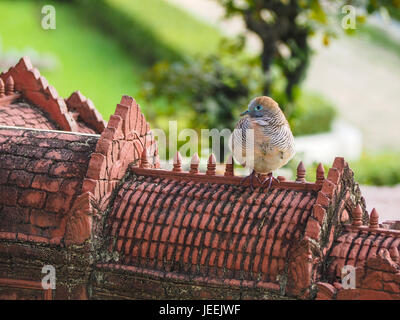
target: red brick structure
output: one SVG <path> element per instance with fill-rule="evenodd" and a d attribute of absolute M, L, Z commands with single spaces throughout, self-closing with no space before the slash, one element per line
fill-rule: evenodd
<path fill-rule="evenodd" d="M 25 58 L 16 66 L 0 76 L 0 194 L 0 299 L 92 299 L 159 298 L 182 299 L 198 298 L 269 299 L 400 299 L 400 231 L 394 229 L 396 222 L 380 223 L 375 209 L 369 216 L 365 209 L 365 202 L 351 170 L 343 158 L 336 158 L 326 177 L 322 166 L 317 167 L 316 182 L 306 182 L 304 164 L 299 165 L 296 181 L 274 182 L 269 192 L 258 184 L 253 192 L 248 186 L 239 184 L 242 178 L 234 175 L 232 159 L 227 160 L 225 175 L 216 175 L 216 158 L 211 154 L 205 173 L 200 173 L 197 154 L 193 157 L 189 172 L 182 171 L 182 158 L 177 153 L 172 171 L 158 169 L 157 148 L 149 127 L 135 101 L 125 95 L 106 125 L 91 102 L 77 92 L 62 100 Z M 50 264 L 56 269 L 56 290 L 42 290 L 42 268 Z M 342 270 L 345 265 L 355 266 L 356 289 L 347 289 L 342 286 Z"/>
<path fill-rule="evenodd" d="M 132 98 L 124 96 L 107 125 L 91 102 L 78 92 L 73 93 L 68 99 L 63 100 L 32 65 L 27 58 L 23 58 L 15 67 L 0 75 L 0 298 L 87 298 L 87 288 L 92 256 L 91 246 L 93 223 L 97 210 L 105 206 L 116 185 L 125 173 L 129 164 L 139 159 L 145 147 L 150 155 L 149 166 L 158 166 L 155 143 L 149 128 L 137 104 Z M 41 270 L 44 265 L 53 265 L 57 271 L 57 289 L 50 294 L 43 291 L 41 284 Z"/>

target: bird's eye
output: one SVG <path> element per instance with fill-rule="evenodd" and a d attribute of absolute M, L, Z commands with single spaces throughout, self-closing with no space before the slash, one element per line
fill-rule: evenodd
<path fill-rule="evenodd" d="M 263 109 L 263 107 L 261 105 L 257 105 L 255 108 L 256 111 L 259 111 Z"/>

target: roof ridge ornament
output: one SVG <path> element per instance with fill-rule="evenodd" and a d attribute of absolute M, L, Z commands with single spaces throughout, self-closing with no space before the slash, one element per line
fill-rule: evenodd
<path fill-rule="evenodd" d="M 305 175 L 306 177 L 306 170 L 304 165 L 302 161 L 301 160 L 297 168 L 297 176 L 296 181 L 299 182 L 306 182 Z"/>
<path fill-rule="evenodd" d="M 149 168 L 151 167 L 148 160 L 148 153 L 146 148 L 143 148 L 143 151 L 141 157 L 140 167 L 143 168 Z"/>
<path fill-rule="evenodd" d="M 106 125 L 106 121 L 102 117 L 102 116 L 99 112 L 95 107 L 92 101 L 84 96 L 78 89 L 70 95 L 68 99 L 64 99 L 66 105 L 69 111 L 76 111 L 84 122 L 95 129 L 97 133 L 101 133 L 105 129 Z"/>
<path fill-rule="evenodd" d="M 0 98 L 6 97 L 5 96 L 5 85 L 3 80 L 2 79 L 1 77 L 0 79 Z"/>
<path fill-rule="evenodd" d="M 321 185 L 322 185 L 325 179 L 325 173 L 324 168 L 322 164 L 323 163 L 319 163 L 319 164 L 316 170 L 316 184 Z"/>
<path fill-rule="evenodd" d="M 216 175 L 216 158 L 214 154 L 212 152 L 208 159 L 206 175 L 208 175 L 212 176 Z"/>
<path fill-rule="evenodd" d="M 12 67 L 6 72 L 0 75 L 0 76 L 5 83 L 5 96 L 13 96 L 16 86 L 25 99 L 31 102 L 49 115 L 51 119 L 57 123 L 61 130 L 68 131 L 79 131 L 78 125 L 69 112 L 65 103 L 64 99 L 60 98 L 57 92 L 53 87 L 49 85 L 47 81 L 36 68 L 33 68 L 29 58 L 27 57 L 22 57 L 16 65 Z"/>
<path fill-rule="evenodd" d="M 224 175 L 227 176 L 234 176 L 234 163 L 233 156 L 231 155 L 229 155 L 226 162 L 225 167 L 225 171 Z"/>
<path fill-rule="evenodd" d="M 194 153 L 191 159 L 191 162 L 190 169 L 189 173 L 194 174 L 200 173 L 199 172 L 199 165 L 200 161 L 199 157 L 197 153 Z"/>
<path fill-rule="evenodd" d="M 362 225 L 362 216 L 363 214 L 361 206 L 358 203 L 357 205 L 353 210 L 352 214 L 353 218 L 352 226 L 354 227 L 358 227 Z"/>
<path fill-rule="evenodd" d="M 14 80 L 12 76 L 8 76 L 6 79 L 5 86 L 5 95 L 8 96 L 13 94 L 14 92 Z"/>
<path fill-rule="evenodd" d="M 182 170 L 181 163 L 182 165 L 182 159 L 181 155 L 179 151 L 177 151 L 174 157 L 173 162 L 173 171 L 176 172 L 181 172 Z"/>
<path fill-rule="evenodd" d="M 379 215 L 376 209 L 374 208 L 373 208 L 370 215 L 369 228 L 374 229 L 375 229 L 379 228 Z"/>

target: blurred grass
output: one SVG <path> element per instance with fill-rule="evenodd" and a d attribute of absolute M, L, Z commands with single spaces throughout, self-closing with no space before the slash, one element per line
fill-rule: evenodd
<path fill-rule="evenodd" d="M 181 9 L 170 4 L 163 0 L 105 0 L 105 2 L 117 9 L 123 11 L 136 21 L 140 22 L 157 36 L 159 40 L 184 55 L 200 54 L 204 54 L 216 51 L 221 35 L 216 29 L 196 19 L 186 12 Z"/>
<path fill-rule="evenodd" d="M 382 186 L 383 185 L 395 185 L 400 183 L 400 153 L 398 152 L 389 151 L 376 154 L 370 154 L 366 153 L 357 161 L 348 162 L 351 168 L 352 168 L 355 174 L 355 180 L 361 184 Z"/>
<path fill-rule="evenodd" d="M 58 68 L 51 71 L 41 72 L 56 89 L 62 97 L 68 97 L 74 90 L 80 90 L 86 97 L 90 98 L 106 120 L 113 112 L 122 95 L 127 94 L 137 98 L 142 85 L 142 74 L 150 67 L 142 62 L 141 57 L 128 53 L 115 39 L 102 33 L 96 26 L 90 24 L 77 4 L 71 3 L 45 1 L 11 1 L 5 0 L 0 2 L 0 34 L 3 52 L 14 49 L 20 51 L 31 48 L 35 49 L 39 53 L 44 53 L 53 55 L 59 63 Z M 161 0 L 131 1 L 107 0 L 119 10 L 125 11 L 135 19 L 158 35 L 156 40 L 167 44 L 187 53 L 209 52 L 217 47 L 219 35 L 214 29 L 192 18 L 188 15 Z M 42 16 L 41 11 L 42 6 L 50 3 L 56 7 L 57 30 L 42 30 L 41 25 Z M 143 108 L 145 114 L 147 109 Z M 139 34 L 140 30 L 135 29 Z"/>
<path fill-rule="evenodd" d="M 336 110 L 332 103 L 322 96 L 318 94 L 302 90 L 299 96 L 294 109 L 290 117 L 289 121 L 294 135 L 305 135 L 319 133 L 329 131 L 331 128 L 332 123 L 337 114 Z"/>

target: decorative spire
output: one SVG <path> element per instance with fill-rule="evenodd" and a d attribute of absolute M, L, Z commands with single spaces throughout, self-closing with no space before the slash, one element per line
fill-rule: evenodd
<path fill-rule="evenodd" d="M 325 175 L 324 168 L 322 164 L 323 163 L 319 163 L 319 164 L 316 171 L 316 184 L 318 185 L 322 185 L 322 184 L 325 179 Z"/>
<path fill-rule="evenodd" d="M 199 164 L 200 160 L 198 154 L 196 153 L 194 153 L 191 159 L 190 172 L 191 174 L 195 174 L 199 173 L 198 167 L 199 169 Z"/>
<path fill-rule="evenodd" d="M 146 148 L 144 148 L 142 153 L 141 158 L 140 168 L 150 168 L 150 165 L 148 161 L 148 153 Z"/>
<path fill-rule="evenodd" d="M 307 180 L 305 179 L 306 171 L 303 162 L 301 161 L 298 166 L 297 169 L 297 176 L 296 181 L 299 182 L 304 182 Z"/>
<path fill-rule="evenodd" d="M 206 175 L 215 175 L 216 173 L 216 159 L 213 153 L 212 153 L 209 158 L 208 160 L 207 167 Z"/>
<path fill-rule="evenodd" d="M 0 98 L 4 97 L 5 95 L 5 87 L 4 82 L 0 77 Z"/>
<path fill-rule="evenodd" d="M 227 176 L 234 176 L 234 163 L 232 155 L 229 155 L 227 159 L 225 167 L 225 171 L 224 175 Z"/>
<path fill-rule="evenodd" d="M 6 95 L 10 95 L 14 93 L 14 81 L 12 77 L 13 76 L 9 76 L 6 80 L 5 87 L 5 93 Z"/>
<path fill-rule="evenodd" d="M 181 166 L 182 162 L 182 158 L 180 153 L 179 152 L 178 150 L 177 153 L 175 155 L 173 162 L 173 171 L 176 172 L 181 172 L 182 170 Z"/>
<path fill-rule="evenodd" d="M 375 229 L 379 228 L 379 215 L 375 208 L 374 207 L 370 215 L 369 227 L 373 229 Z"/>
<path fill-rule="evenodd" d="M 389 251 L 391 259 L 395 262 L 398 263 L 400 262 L 399 256 L 399 252 L 397 248 L 398 247 L 392 246 L 394 247 L 391 247 Z"/>
<path fill-rule="evenodd" d="M 353 223 L 352 221 L 352 226 L 357 227 L 362 225 L 362 214 L 363 214 L 361 206 L 358 204 L 354 209 L 352 213 Z"/>

